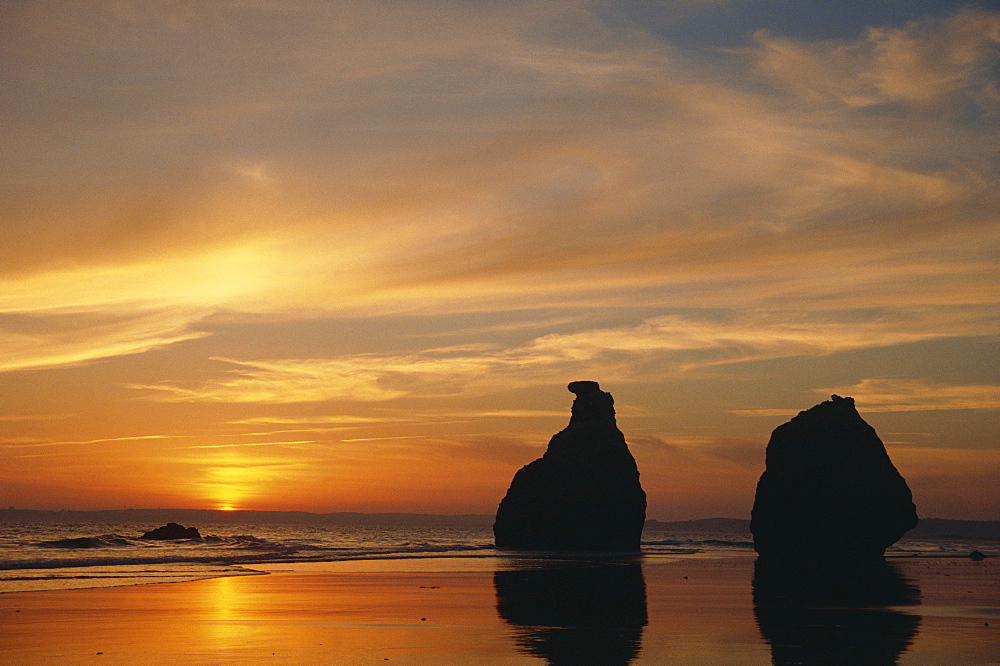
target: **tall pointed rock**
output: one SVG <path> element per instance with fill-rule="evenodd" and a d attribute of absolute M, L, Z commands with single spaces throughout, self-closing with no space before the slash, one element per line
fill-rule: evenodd
<path fill-rule="evenodd" d="M 766 468 L 758 482 L 751 523 L 755 548 L 762 558 L 779 559 L 807 558 L 840 561 L 872 560 L 882 557 L 884 550 L 918 523 L 910 489 L 890 460 L 883 444 L 874 430 L 857 412 L 853 398 L 834 397 L 802 413 L 773 431 L 766 453 Z"/>
<path fill-rule="evenodd" d="M 553 436 L 543 457 L 530 463 L 518 471 L 498 509 L 494 529 L 496 545 L 500 548 L 529 550 L 638 551 L 645 516 L 646 496 L 640 485 L 637 466 L 616 423 L 613 397 L 592 380 L 569 383 L 568 390 L 576 395 L 569 424 L 565 429 Z"/>

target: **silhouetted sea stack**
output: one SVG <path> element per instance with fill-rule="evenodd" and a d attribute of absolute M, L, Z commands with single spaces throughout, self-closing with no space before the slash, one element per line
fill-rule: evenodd
<path fill-rule="evenodd" d="M 638 551 L 645 517 L 646 497 L 641 487 L 636 464 L 616 423 L 613 397 L 592 380 L 569 383 L 568 390 L 576 395 L 569 424 L 565 429 L 553 436 L 543 457 L 528 464 L 516 473 L 508 491 L 498 508 L 494 530 L 496 547 L 523 550 Z"/>
<path fill-rule="evenodd" d="M 796 560 L 820 560 L 845 563 L 882 558 L 884 550 L 917 524 L 917 516 L 909 487 L 890 461 L 883 444 L 873 428 L 860 417 L 852 398 L 834 397 L 802 413 L 773 431 L 766 453 L 766 468 L 758 483 L 751 523 L 755 548 L 762 558 Z"/>

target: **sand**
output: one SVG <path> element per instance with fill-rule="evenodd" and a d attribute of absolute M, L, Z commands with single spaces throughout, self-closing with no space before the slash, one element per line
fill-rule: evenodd
<path fill-rule="evenodd" d="M 754 557 L 740 555 L 729 557 L 650 558 L 609 563 L 576 560 L 552 563 L 506 558 L 454 558 L 271 566 L 269 574 L 127 587 L 2 594 L 0 600 L 0 659 L 6 664 L 67 663 L 293 663 L 516 664 L 588 660 L 593 663 L 764 664 L 783 659 L 857 663 L 861 654 L 871 663 L 955 664 L 1000 663 L 1000 562 L 993 560 L 911 558 L 892 560 L 893 571 L 885 580 L 859 582 L 868 592 L 837 585 L 848 597 L 832 600 L 819 594 L 758 578 L 755 610 Z"/>

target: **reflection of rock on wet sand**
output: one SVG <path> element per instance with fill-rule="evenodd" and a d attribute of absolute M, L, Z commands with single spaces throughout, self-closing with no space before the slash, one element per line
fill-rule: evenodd
<path fill-rule="evenodd" d="M 884 561 L 844 569 L 830 568 L 828 562 L 816 568 L 787 568 L 787 563 L 779 564 L 757 561 L 753 583 L 754 612 L 762 635 L 771 646 L 773 662 L 777 664 L 893 664 L 917 635 L 919 616 L 897 611 L 887 607 L 919 604 L 920 590 Z"/>
<path fill-rule="evenodd" d="M 494 578 L 499 616 L 515 629 L 517 642 L 526 654 L 543 658 L 552 664 L 626 664 L 638 654 L 643 630 L 647 623 L 646 591 L 641 565 L 636 562 L 613 564 L 589 562 L 535 561 L 513 562 L 515 568 L 495 571 Z"/>

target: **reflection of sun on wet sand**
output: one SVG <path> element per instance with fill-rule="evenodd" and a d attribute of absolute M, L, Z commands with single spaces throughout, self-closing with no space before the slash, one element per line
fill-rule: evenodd
<path fill-rule="evenodd" d="M 93 659 L 108 663 L 254 663 L 382 663 L 537 663 L 541 655 L 557 663 L 558 653 L 546 652 L 559 637 L 585 628 L 593 611 L 568 605 L 535 614 L 512 607 L 508 571 L 526 571 L 503 558 L 442 558 L 275 566 L 272 575 L 223 578 L 183 583 L 0 595 L 0 653 L 5 663 L 84 662 Z M 634 568 L 624 567 L 621 573 L 632 582 L 620 634 L 595 632 L 591 638 L 637 663 L 770 663 L 774 637 L 797 631 L 794 618 L 766 618 L 754 613 L 753 556 L 711 557 L 698 555 L 643 559 L 640 579 Z M 891 618 L 907 631 L 873 631 L 861 634 L 871 654 L 901 652 L 899 663 L 986 663 L 1000 661 L 1000 568 L 993 558 L 976 563 L 966 558 L 901 558 L 891 563 L 900 578 L 888 586 L 920 594 L 920 604 L 882 606 L 873 598 L 853 609 L 847 603 L 828 616 L 812 608 L 816 600 L 792 599 L 819 624 L 842 625 L 843 616 Z M 638 594 L 645 585 L 645 609 Z M 578 603 L 599 603 L 576 595 Z"/>

